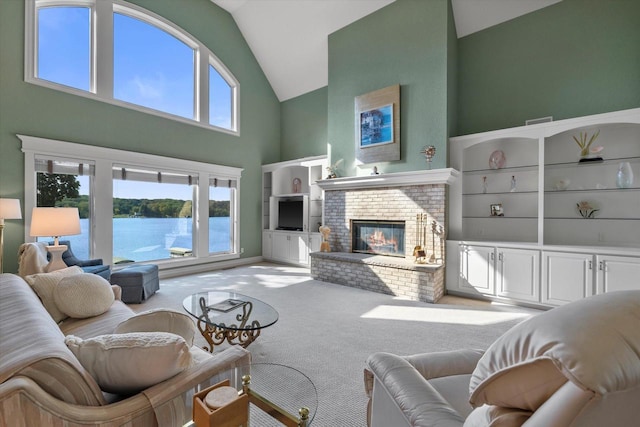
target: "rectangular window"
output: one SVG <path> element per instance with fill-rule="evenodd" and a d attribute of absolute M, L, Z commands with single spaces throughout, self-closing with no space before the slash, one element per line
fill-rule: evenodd
<path fill-rule="evenodd" d="M 193 256 L 193 187 L 196 183 L 195 178 L 187 174 L 144 169 L 125 165 L 113 165 L 113 258 L 114 264 Z"/>
<path fill-rule="evenodd" d="M 89 92 L 91 86 L 91 9 L 86 7 L 43 7 L 38 9 L 37 20 L 37 77 L 46 80 Z"/>
<path fill-rule="evenodd" d="M 91 259 L 91 231 L 92 227 L 91 190 L 95 167 L 92 162 L 63 159 L 53 159 L 45 157 L 36 157 L 35 165 L 37 190 L 36 191 L 37 207 L 77 207 L 79 211 L 81 228 L 81 235 L 63 236 L 59 240 L 68 240 L 75 256 L 81 259 Z M 41 236 L 38 240 L 48 242 L 53 239 Z"/>
<path fill-rule="evenodd" d="M 210 178 L 209 187 L 209 253 L 229 253 L 232 251 L 234 238 L 234 220 L 235 192 L 237 185 L 236 180 L 214 178 Z"/>

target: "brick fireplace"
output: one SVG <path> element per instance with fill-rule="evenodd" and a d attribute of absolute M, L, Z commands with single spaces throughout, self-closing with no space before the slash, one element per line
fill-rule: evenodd
<path fill-rule="evenodd" d="M 329 239 L 331 253 L 316 252 L 311 254 L 311 275 L 316 279 L 429 302 L 436 302 L 444 293 L 444 271 L 445 261 L 444 244 L 446 225 L 446 185 L 456 179 L 458 172 L 452 169 L 439 169 L 430 171 L 408 172 L 358 177 L 338 178 L 317 182 L 325 192 L 324 215 L 324 224 L 331 228 Z M 384 254 L 373 251 L 362 251 L 354 247 L 353 221 L 387 224 L 403 224 L 403 246 L 400 257 L 397 253 Z M 393 244 L 398 244 L 398 239 L 380 225 L 374 232 L 390 251 Z M 426 252 L 422 263 L 416 263 L 414 253 L 417 245 Z M 365 239 L 375 239 L 368 235 Z"/>

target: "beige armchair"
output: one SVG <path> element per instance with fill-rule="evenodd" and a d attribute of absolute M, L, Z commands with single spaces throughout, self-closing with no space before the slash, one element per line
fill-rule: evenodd
<path fill-rule="evenodd" d="M 591 297 L 553 309 L 529 319 L 514 327 L 493 343 L 487 351 L 465 350 L 402 357 L 386 353 L 376 353 L 369 357 L 365 371 L 365 388 L 369 397 L 368 422 L 371 427 L 408 426 L 467 427 L 484 426 L 569 427 L 628 426 L 637 425 L 640 417 L 640 290 L 613 292 Z"/>

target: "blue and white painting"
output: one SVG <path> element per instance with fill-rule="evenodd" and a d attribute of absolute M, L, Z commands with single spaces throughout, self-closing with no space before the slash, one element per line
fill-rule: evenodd
<path fill-rule="evenodd" d="M 393 104 L 389 104 L 384 106 L 369 110 L 360 113 L 360 147 L 363 148 L 385 144 L 394 143 L 393 126 Z"/>

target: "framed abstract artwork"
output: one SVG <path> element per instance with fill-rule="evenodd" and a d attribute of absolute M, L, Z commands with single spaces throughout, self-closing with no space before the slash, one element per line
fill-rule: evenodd
<path fill-rule="evenodd" d="M 355 140 L 356 159 L 361 163 L 371 163 L 375 162 L 400 160 L 400 85 L 395 85 L 355 97 Z"/>

